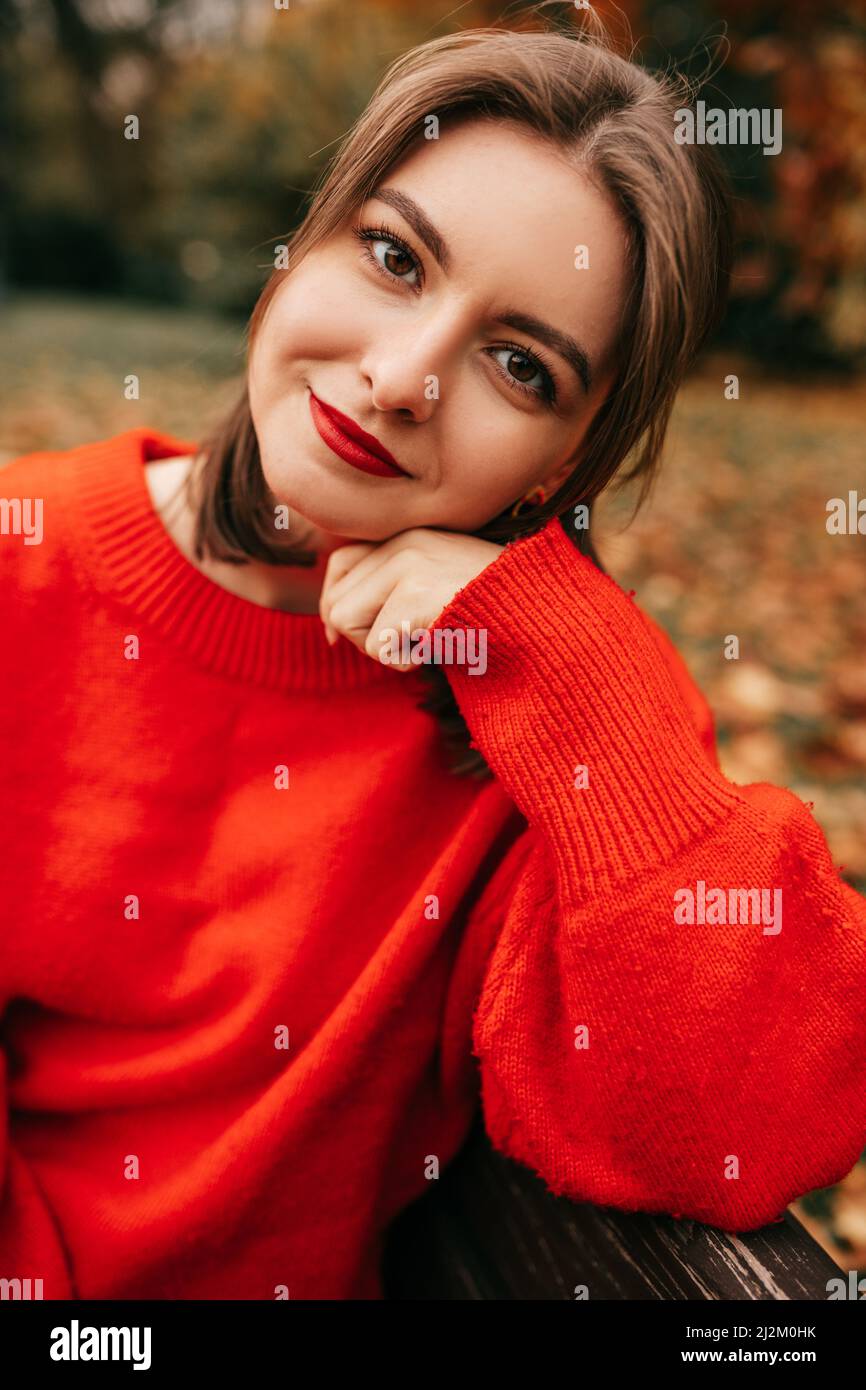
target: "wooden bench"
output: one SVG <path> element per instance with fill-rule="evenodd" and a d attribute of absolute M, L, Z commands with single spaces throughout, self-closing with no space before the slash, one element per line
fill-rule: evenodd
<path fill-rule="evenodd" d="M 574 1300 L 576 1286 L 586 1285 L 590 1300 L 828 1300 L 827 1280 L 840 1277 L 840 1268 L 789 1211 L 782 1222 L 736 1236 L 692 1221 L 642 1214 L 629 1214 L 553 1196 L 535 1173 L 494 1152 L 479 1117 L 459 1155 L 429 1190 L 394 1221 L 385 1244 L 382 1269 L 386 1298 L 405 1300 Z"/>

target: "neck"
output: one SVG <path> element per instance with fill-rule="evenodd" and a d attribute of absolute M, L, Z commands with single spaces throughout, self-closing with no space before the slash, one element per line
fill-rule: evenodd
<path fill-rule="evenodd" d="M 200 560 L 194 553 L 194 514 L 189 495 L 189 483 L 194 462 L 192 455 L 177 458 L 153 460 L 146 465 L 145 474 L 154 508 L 177 546 L 188 560 L 216 584 L 261 606 L 297 613 L 316 614 L 329 556 L 333 550 L 346 543 L 346 538 L 332 535 L 310 525 L 299 538 L 299 548 L 315 552 L 316 560 L 313 566 L 273 565 L 254 559 L 240 565 L 206 556 Z"/>

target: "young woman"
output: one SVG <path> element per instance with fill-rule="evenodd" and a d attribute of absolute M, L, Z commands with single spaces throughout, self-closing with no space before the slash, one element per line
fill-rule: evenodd
<path fill-rule="evenodd" d="M 585 523 L 589 506 L 615 475 L 652 477 L 678 382 L 722 310 L 731 250 L 726 187 L 709 150 L 673 139 L 683 91 L 585 38 L 478 30 L 433 40 L 396 61 L 337 156 L 253 312 L 244 395 L 228 421 L 203 443 L 140 428 L 63 453 L 23 456 L 4 471 L 6 498 L 41 505 L 42 536 L 3 535 L 3 929 L 0 962 L 6 1062 L 0 1276 L 43 1279 L 44 1298 L 377 1298 L 383 1232 L 460 1148 L 480 1099 L 492 1143 L 539 1173 L 553 1193 L 625 1209 L 672 1213 L 740 1232 L 779 1218 L 794 1197 L 842 1178 L 866 1145 L 866 903 L 839 878 L 817 823 L 795 794 L 766 784 L 734 785 L 720 774 L 710 712 L 666 636 L 595 562 Z"/>

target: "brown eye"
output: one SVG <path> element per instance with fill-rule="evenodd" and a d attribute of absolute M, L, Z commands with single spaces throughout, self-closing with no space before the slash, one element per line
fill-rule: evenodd
<path fill-rule="evenodd" d="M 535 366 L 524 354 L 516 353 L 511 353 L 508 360 L 507 367 L 510 373 L 523 383 L 529 383 L 536 374 L 538 370 Z M 517 367 L 515 371 L 515 363 L 517 363 Z"/>
<path fill-rule="evenodd" d="M 386 250 L 383 258 L 383 262 L 386 268 L 393 274 L 400 276 L 407 271 L 413 269 L 410 258 L 401 250 L 399 248 Z M 399 264 L 402 260 L 403 264 Z"/>
<path fill-rule="evenodd" d="M 410 276 L 413 271 L 419 276 L 421 267 L 414 253 L 400 239 L 385 228 L 360 227 L 352 229 L 355 236 L 363 245 L 365 256 L 382 275 L 394 281 L 401 281 L 414 290 L 420 288 L 420 279 L 411 280 Z"/>
<path fill-rule="evenodd" d="M 556 399 L 556 384 L 551 372 L 536 355 L 513 344 L 506 344 L 495 348 L 487 349 L 496 363 L 497 369 L 511 388 L 530 396 L 535 396 L 552 404 Z"/>

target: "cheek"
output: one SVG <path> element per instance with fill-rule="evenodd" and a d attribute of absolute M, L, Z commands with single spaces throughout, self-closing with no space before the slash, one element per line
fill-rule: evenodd
<path fill-rule="evenodd" d="M 315 361 L 328 358 L 346 350 L 346 345 L 352 341 L 353 298 L 345 271 L 336 266 L 327 268 L 322 265 L 306 267 L 303 263 L 278 293 L 257 339 L 255 355 L 251 357 L 252 368 L 263 377 L 283 371 L 288 363 L 297 360 Z"/>
<path fill-rule="evenodd" d="M 296 361 L 309 361 L 325 355 L 334 335 L 334 326 L 338 320 L 338 306 L 317 289 L 316 278 L 305 278 L 286 282 L 285 288 L 279 289 L 250 348 L 247 360 L 247 380 L 249 384 L 250 406 L 262 406 L 286 390 L 286 370 Z"/>
<path fill-rule="evenodd" d="M 541 473 L 562 456 L 563 443 L 544 418 L 511 409 L 507 403 L 491 402 L 485 383 L 479 383 L 474 390 L 467 390 L 459 404 L 455 402 L 455 415 L 442 454 L 441 484 L 452 496 L 488 502 L 498 509 L 536 484 Z"/>

